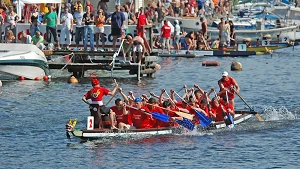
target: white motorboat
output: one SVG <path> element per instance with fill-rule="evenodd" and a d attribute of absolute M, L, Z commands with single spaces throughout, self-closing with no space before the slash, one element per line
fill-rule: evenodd
<path fill-rule="evenodd" d="M 49 70 L 47 60 L 43 52 L 38 48 L 34 45 L 28 44 L 22 44 L 10 43 L 6 44 L 2 43 L 4 44 L 0 44 L 0 79 L 15 79 L 20 77 L 24 77 L 26 79 L 37 79 L 35 78 L 43 79 L 44 75 L 48 76 Z"/>

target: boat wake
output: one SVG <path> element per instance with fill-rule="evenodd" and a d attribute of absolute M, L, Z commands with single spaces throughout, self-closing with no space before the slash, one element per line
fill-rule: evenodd
<path fill-rule="evenodd" d="M 274 107 L 268 107 L 267 109 L 266 107 L 263 113 L 263 117 L 265 120 L 266 121 L 274 121 L 291 120 L 295 120 L 296 118 L 296 116 L 290 111 L 285 107 L 276 108 Z"/>

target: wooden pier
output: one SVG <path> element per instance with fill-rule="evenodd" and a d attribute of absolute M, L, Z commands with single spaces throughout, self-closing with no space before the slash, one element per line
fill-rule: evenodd
<path fill-rule="evenodd" d="M 149 77 L 151 77 L 156 71 L 155 65 L 159 57 L 155 56 L 146 56 L 144 62 L 141 66 L 137 63 L 131 63 L 128 61 L 124 61 L 117 59 L 113 60 L 111 57 L 106 59 L 91 59 L 88 57 L 84 57 L 77 55 L 73 54 L 69 54 L 68 57 L 70 57 L 69 61 L 65 63 L 61 63 L 49 62 L 48 64 L 50 69 L 61 69 L 59 70 L 67 69 L 69 73 L 70 72 L 77 78 L 84 77 L 84 72 L 88 70 L 106 70 L 111 72 L 111 73 L 113 77 L 113 72 L 116 70 L 128 70 L 129 75 L 136 75 L 138 80 L 140 80 L 143 75 L 145 75 Z"/>

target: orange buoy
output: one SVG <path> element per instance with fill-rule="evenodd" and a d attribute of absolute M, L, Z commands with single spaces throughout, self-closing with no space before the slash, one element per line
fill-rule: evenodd
<path fill-rule="evenodd" d="M 202 66 L 220 66 L 220 63 L 217 61 L 203 61 L 202 64 Z"/>
<path fill-rule="evenodd" d="M 21 80 L 25 80 L 25 77 L 24 76 L 20 76 L 19 79 L 19 80 L 23 81 Z"/>
<path fill-rule="evenodd" d="M 158 70 L 162 69 L 161 68 L 161 66 L 160 65 L 156 63 L 155 65 L 155 69 Z"/>
<path fill-rule="evenodd" d="M 49 80 L 48 76 L 44 75 L 43 78 L 44 81 L 48 81 Z"/>
<path fill-rule="evenodd" d="M 68 81 L 68 83 L 77 84 L 78 84 L 78 80 L 73 76 L 72 75 Z"/>
<path fill-rule="evenodd" d="M 39 77 L 35 77 L 34 80 L 39 81 L 40 80 Z"/>

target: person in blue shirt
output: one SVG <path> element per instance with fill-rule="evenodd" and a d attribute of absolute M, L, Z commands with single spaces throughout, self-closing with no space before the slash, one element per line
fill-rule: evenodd
<path fill-rule="evenodd" d="M 120 38 L 124 29 L 125 21 L 125 17 L 124 13 L 120 11 L 120 5 L 116 5 L 116 11 L 112 14 L 111 19 L 111 34 L 113 37 L 113 51 L 117 50 L 116 49 L 116 43 L 118 38 Z"/>

